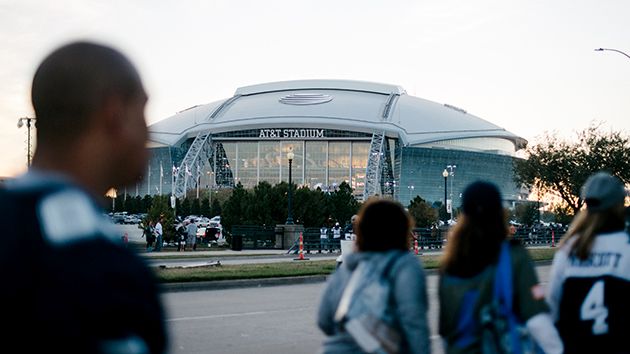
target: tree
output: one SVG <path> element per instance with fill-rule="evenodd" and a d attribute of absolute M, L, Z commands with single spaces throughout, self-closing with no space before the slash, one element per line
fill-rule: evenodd
<path fill-rule="evenodd" d="M 198 198 L 196 198 L 191 200 L 190 213 L 191 215 L 195 215 L 199 216 L 200 214 L 200 202 Z"/>
<path fill-rule="evenodd" d="M 429 227 L 437 223 L 438 219 L 438 212 L 427 202 L 419 196 L 416 196 L 411 202 L 408 208 L 409 214 L 414 218 L 416 226 L 424 228 Z"/>
<path fill-rule="evenodd" d="M 221 215 L 222 211 L 221 205 L 218 199 L 213 199 L 211 207 L 208 212 L 210 215 L 210 217 L 219 216 Z"/>
<path fill-rule="evenodd" d="M 326 208 L 326 201 L 324 193 L 320 189 L 312 190 L 306 186 L 301 188 L 297 189 L 294 195 L 294 211 L 293 213 L 296 221 L 302 224 L 306 227 L 320 227 L 325 223 L 327 215 Z"/>
<path fill-rule="evenodd" d="M 596 126 L 592 126 L 577 134 L 577 141 L 567 141 L 560 138 L 556 135 L 547 133 L 541 143 L 528 147 L 526 151 L 528 159 L 516 159 L 514 165 L 515 182 L 519 185 L 534 187 L 542 193 L 557 193 L 571 209 L 573 215 L 579 211 L 584 202 L 580 197 L 580 191 L 587 178 L 593 173 L 604 170 L 618 177 L 626 184 L 630 182 L 630 139 L 618 132 L 603 132 Z"/>
<path fill-rule="evenodd" d="M 353 197 L 352 189 L 348 183 L 343 182 L 339 185 L 338 189 L 331 193 L 329 198 L 327 200 L 327 209 L 331 218 L 341 223 L 341 224 L 349 222 L 351 217 L 359 211 L 360 203 Z"/>
<path fill-rule="evenodd" d="M 142 198 L 141 207 L 142 212 L 147 213 L 148 213 L 152 205 L 153 197 L 150 195 L 146 195 Z"/>
<path fill-rule="evenodd" d="M 170 196 L 156 196 L 152 198 L 152 204 L 150 209 L 149 209 L 147 218 L 152 221 L 157 222 L 158 219 L 163 218 L 162 226 L 163 228 L 163 241 L 168 242 L 174 239 L 175 235 L 174 222 L 174 214 L 173 209 L 170 208 Z"/>
<path fill-rule="evenodd" d="M 246 218 L 245 212 L 249 201 L 248 193 L 239 181 L 234 188 L 230 197 L 223 205 L 223 214 L 221 220 L 225 231 L 230 231 L 233 225 L 240 225 L 245 224 Z"/>
<path fill-rule="evenodd" d="M 526 202 L 520 203 L 516 205 L 513 211 L 513 217 L 518 223 L 530 226 L 534 224 L 538 221 L 540 216 L 539 207 L 538 203 L 534 201 Z"/>
<path fill-rule="evenodd" d="M 190 215 L 191 205 L 190 198 L 186 198 L 184 199 L 183 199 L 180 205 L 177 210 L 177 214 L 184 217 Z"/>

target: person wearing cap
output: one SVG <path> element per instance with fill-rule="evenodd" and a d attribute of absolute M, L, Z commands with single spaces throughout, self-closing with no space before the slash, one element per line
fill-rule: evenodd
<path fill-rule="evenodd" d="M 339 222 L 336 222 L 333 228 L 332 227 L 333 237 L 333 247 L 335 248 L 339 248 L 340 246 L 341 235 L 342 229 L 340 226 Z"/>
<path fill-rule="evenodd" d="M 494 184 L 480 181 L 468 185 L 462 196 L 462 213 L 457 224 L 451 230 L 445 255 L 441 263 L 438 291 L 440 304 L 439 321 L 439 332 L 444 340 L 446 353 L 482 353 L 482 313 L 494 300 L 493 287 L 500 257 L 510 256 L 507 264 L 511 267 L 513 301 L 512 310 L 518 321 L 525 326 L 533 339 L 546 353 L 562 353 L 563 349 L 562 343 L 551 319 L 544 295 L 544 291 L 538 281 L 533 264 L 525 248 L 516 240 L 508 240 L 509 230 L 500 192 Z"/>
<path fill-rule="evenodd" d="M 630 328 L 630 307 L 627 302 L 630 297 L 630 237 L 624 230 L 624 204 L 626 193 L 623 183 L 616 177 L 604 172 L 598 172 L 588 178 L 580 193 L 587 206 L 576 215 L 561 243 L 552 263 L 547 299 L 567 353 L 630 353 L 630 343 L 627 338 Z"/>

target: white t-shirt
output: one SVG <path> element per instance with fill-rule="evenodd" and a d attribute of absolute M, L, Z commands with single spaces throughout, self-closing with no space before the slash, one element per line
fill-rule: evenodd
<path fill-rule="evenodd" d="M 155 226 L 155 232 L 156 236 L 161 236 L 163 235 L 163 231 L 162 226 L 160 222 L 156 222 L 158 223 Z"/>
<path fill-rule="evenodd" d="M 341 236 L 341 228 L 336 226 L 336 227 L 333 228 L 333 236 L 335 239 L 339 239 Z"/>

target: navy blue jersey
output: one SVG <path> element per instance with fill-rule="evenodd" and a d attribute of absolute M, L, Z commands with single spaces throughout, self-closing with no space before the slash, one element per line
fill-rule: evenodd
<path fill-rule="evenodd" d="M 163 314 L 158 291 L 153 274 L 140 258 L 123 247 L 113 226 L 94 202 L 84 191 L 70 184 L 34 173 L 30 173 L 0 191 L 0 217 L 2 228 L 0 235 L 0 268 L 5 273 L 3 289 L 0 295 L 7 330 L 0 331 L 2 346 L 10 352 L 117 353 L 163 353 L 166 349 L 166 335 Z M 14 341 L 25 336 L 33 339 L 29 341 Z"/>
<path fill-rule="evenodd" d="M 566 353 L 630 353 L 630 344 L 627 337 L 630 332 L 630 261 L 630 237 L 624 232 L 620 231 L 596 236 L 590 255 L 586 260 L 581 260 L 568 252 L 571 241 L 557 253 L 554 259 L 550 280 L 550 291 L 548 297 L 557 326 L 564 343 Z"/>

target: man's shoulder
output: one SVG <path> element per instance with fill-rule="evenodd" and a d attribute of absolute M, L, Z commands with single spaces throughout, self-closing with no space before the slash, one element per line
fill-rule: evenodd
<path fill-rule="evenodd" d="M 96 237 L 115 238 L 113 227 L 106 219 L 101 209 L 87 192 L 62 177 L 40 173 L 29 173 L 18 178 L 12 183 L 7 185 L 5 196 L 10 199 L 23 210 L 19 212 L 26 214 L 31 213 L 32 222 L 38 223 L 44 240 L 51 245 L 59 246 Z"/>

